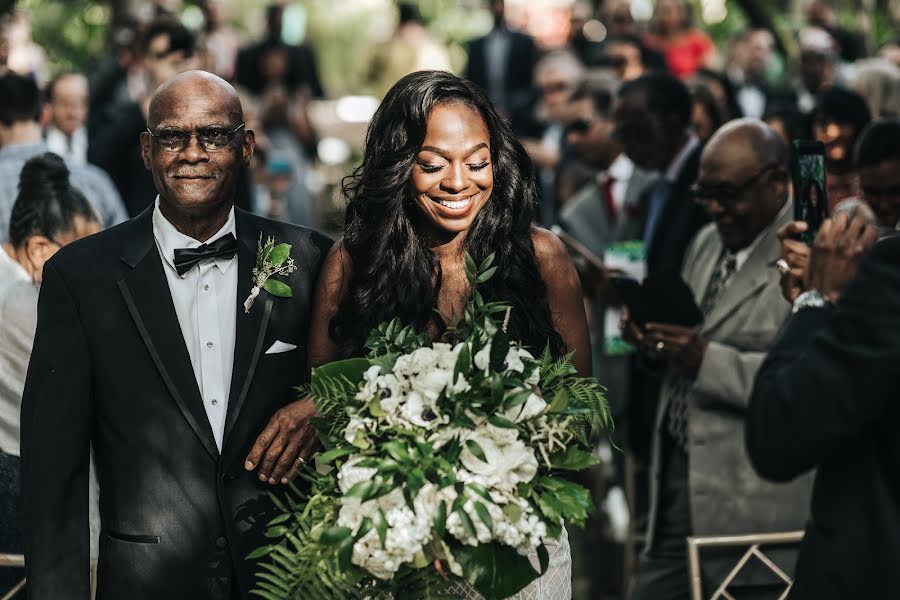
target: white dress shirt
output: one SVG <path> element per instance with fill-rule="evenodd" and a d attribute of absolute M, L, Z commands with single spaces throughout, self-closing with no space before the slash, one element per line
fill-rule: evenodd
<path fill-rule="evenodd" d="M 626 201 L 627 191 L 630 180 L 634 173 L 635 165 L 624 153 L 620 153 L 607 170 L 602 172 L 599 177 L 599 181 L 601 188 L 608 179 L 612 176 L 613 182 L 611 189 L 612 197 L 617 210 L 621 216 Z"/>
<path fill-rule="evenodd" d="M 70 161 L 83 164 L 87 162 L 88 138 L 87 132 L 85 127 L 78 128 L 71 136 L 65 134 L 54 126 L 50 125 L 44 133 L 44 140 L 50 150 L 55 153 Z"/>
<path fill-rule="evenodd" d="M 199 247 L 202 243 L 178 231 L 160 212 L 158 197 L 152 218 L 154 238 L 160 254 L 182 334 L 189 354 L 206 413 L 213 432 L 217 447 L 221 452 L 233 366 L 237 301 L 237 283 L 238 271 L 236 258 L 219 258 L 203 261 L 180 277 L 174 265 L 174 249 Z M 230 233 L 236 236 L 234 209 L 232 209 L 224 226 L 206 241 L 210 243 Z"/>

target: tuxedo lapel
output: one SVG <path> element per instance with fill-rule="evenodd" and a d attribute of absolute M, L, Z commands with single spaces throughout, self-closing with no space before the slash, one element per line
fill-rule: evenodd
<path fill-rule="evenodd" d="M 253 284 L 252 272 L 255 265 L 260 232 L 253 224 L 248 214 L 235 207 L 236 226 L 238 241 L 238 276 L 234 360 L 223 442 L 224 449 L 246 398 L 262 348 L 273 302 L 271 296 L 262 291 L 247 314 L 244 309 L 244 302 L 250 294 Z"/>
<path fill-rule="evenodd" d="M 211 427 L 204 408 L 188 351 L 184 341 L 162 263 L 153 238 L 151 206 L 133 221 L 134 233 L 123 252 L 122 261 L 130 268 L 118 284 L 130 314 L 149 353 L 166 386 L 176 402 L 183 415 L 209 453 L 215 458 L 219 455 Z"/>

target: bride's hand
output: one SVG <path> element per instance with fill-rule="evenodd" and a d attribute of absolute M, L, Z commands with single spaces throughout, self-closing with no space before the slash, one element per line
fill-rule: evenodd
<path fill-rule="evenodd" d="M 259 464 L 259 477 L 261 481 L 267 481 L 271 484 L 281 483 L 285 484 L 292 480 L 299 472 L 319 443 L 317 433 L 309 420 L 315 415 L 315 406 L 309 397 L 287 405 L 275 413 L 254 444 L 245 461 L 245 469 L 251 471 Z"/>

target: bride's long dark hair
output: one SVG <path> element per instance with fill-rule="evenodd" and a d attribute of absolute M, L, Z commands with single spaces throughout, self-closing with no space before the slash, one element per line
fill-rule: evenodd
<path fill-rule="evenodd" d="M 486 300 L 508 301 L 513 307 L 509 324 L 509 334 L 537 353 L 549 342 L 551 350 L 558 354 L 564 351 L 562 339 L 553 327 L 544 284 L 537 267 L 531 229 L 537 195 L 532 163 L 519 141 L 482 91 L 469 81 L 442 71 L 421 71 L 403 77 L 389 90 L 369 126 L 362 163 L 343 181 L 343 192 L 348 200 L 342 245 L 350 257 L 353 273 L 339 310 L 330 324 L 331 337 L 337 341 L 342 355 L 359 354 L 371 327 L 397 316 L 404 323 L 423 328 L 433 322 L 441 332 L 447 327 L 435 310 L 442 279 L 441 264 L 429 247 L 426 238 L 414 225 L 418 210 L 414 203 L 411 176 L 416 157 L 425 137 L 428 115 L 437 104 L 460 103 L 475 109 L 485 121 L 490 137 L 494 190 L 465 235 L 464 248 L 479 262 L 494 252 L 497 273 L 479 288 Z"/>

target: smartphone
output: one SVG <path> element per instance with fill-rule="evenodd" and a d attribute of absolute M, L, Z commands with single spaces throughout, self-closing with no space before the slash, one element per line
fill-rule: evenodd
<path fill-rule="evenodd" d="M 794 193 L 794 220 L 807 222 L 808 230 L 799 236 L 800 240 L 811 246 L 822 223 L 827 217 L 828 208 L 825 183 L 824 144 L 818 141 L 804 140 L 793 140 L 794 156 L 792 173 Z"/>

